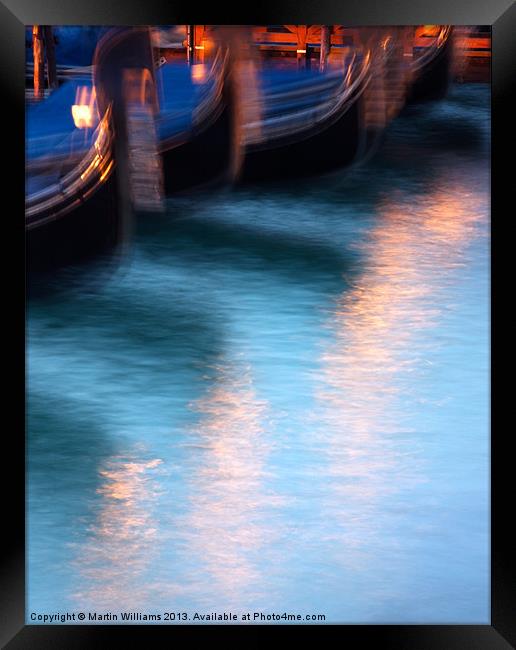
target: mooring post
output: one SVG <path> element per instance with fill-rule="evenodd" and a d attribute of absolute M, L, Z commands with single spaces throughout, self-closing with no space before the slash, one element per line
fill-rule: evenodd
<path fill-rule="evenodd" d="M 42 27 L 38 25 L 33 25 L 33 47 L 34 69 L 34 97 L 37 99 L 42 98 L 44 93 L 44 48 Z"/>
<path fill-rule="evenodd" d="M 47 70 L 48 88 L 54 89 L 58 87 L 58 83 L 56 66 L 55 47 L 53 32 L 52 26 L 44 26 L 44 38 L 46 54 Z"/>
<path fill-rule="evenodd" d="M 187 60 L 189 65 L 192 65 L 194 63 L 195 47 L 195 25 L 187 25 Z"/>
<path fill-rule="evenodd" d="M 159 156 L 155 118 L 158 110 L 158 99 L 156 90 L 154 61 L 150 28 L 142 27 L 115 27 L 104 35 L 97 47 L 94 58 L 94 82 L 99 112 L 101 116 L 112 105 L 112 117 L 115 134 L 115 150 L 116 170 L 121 211 L 124 216 L 120 223 L 119 241 L 127 241 L 131 229 L 132 215 L 135 210 L 150 211 L 161 211 L 163 205 L 161 160 Z"/>
<path fill-rule="evenodd" d="M 326 69 L 328 57 L 330 52 L 331 46 L 331 42 L 332 26 L 328 25 L 322 25 L 321 28 L 321 35 L 320 58 L 320 71 L 322 72 Z"/>
<path fill-rule="evenodd" d="M 296 49 L 298 68 L 306 67 L 307 43 L 307 25 L 298 25 L 297 28 L 297 51 Z"/>
<path fill-rule="evenodd" d="M 402 35 L 401 36 L 402 41 L 403 59 L 404 63 L 403 67 L 404 73 L 404 79 L 407 90 L 413 80 L 412 64 L 414 57 L 415 35 L 415 26 L 408 26 L 401 28 Z"/>
<path fill-rule="evenodd" d="M 314 48 L 312 44 L 307 43 L 306 46 L 305 62 L 305 66 L 306 70 L 310 70 L 311 69 L 313 54 L 314 54 L 313 50 Z"/>
<path fill-rule="evenodd" d="M 203 42 L 205 30 L 205 25 L 194 25 L 194 63 L 204 63 L 204 44 Z"/>
<path fill-rule="evenodd" d="M 411 26 L 407 26 L 402 29 L 403 55 L 406 58 L 410 61 L 413 57 L 414 46 L 415 34 L 415 27 Z"/>

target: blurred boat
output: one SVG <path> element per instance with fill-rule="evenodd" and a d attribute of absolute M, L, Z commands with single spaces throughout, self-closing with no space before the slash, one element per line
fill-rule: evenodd
<path fill-rule="evenodd" d="M 91 80 L 83 79 L 65 84 L 40 103 L 28 106 L 26 137 L 26 194 L 25 207 L 27 272 L 51 270 L 61 266 L 77 263 L 94 254 L 106 252 L 118 241 L 119 215 L 115 162 L 113 142 L 114 138 L 111 105 L 99 118 L 92 95 Z M 90 102 L 81 105 L 74 103 L 81 92 L 89 92 Z M 75 106 L 75 118 L 71 112 Z"/>
<path fill-rule="evenodd" d="M 239 155 L 238 118 L 234 85 L 232 81 L 229 50 L 220 48 L 210 66 L 204 64 L 190 65 L 183 63 L 165 63 L 156 70 L 156 79 L 159 102 L 159 112 L 157 117 L 158 145 L 162 160 L 165 195 L 232 180 L 238 166 Z"/>
<path fill-rule="evenodd" d="M 243 138 L 245 146 L 245 154 L 240 177 L 242 181 L 304 176 L 330 171 L 354 161 L 361 151 L 363 144 L 361 99 L 371 71 L 371 52 L 355 52 L 346 57 L 343 65 L 327 72 L 277 69 L 273 66 L 264 68 L 260 73 L 261 98 L 262 106 L 261 117 L 254 122 L 246 121 L 243 126 Z"/>
<path fill-rule="evenodd" d="M 383 141 L 386 128 L 391 121 L 397 117 L 405 105 L 411 74 L 404 57 L 403 41 L 400 37 L 400 28 L 393 27 L 386 30 L 372 30 L 367 44 L 372 54 L 371 68 L 362 100 L 362 112 L 363 146 L 360 161 L 365 162 L 376 152 Z"/>
<path fill-rule="evenodd" d="M 62 84 L 43 100 L 28 104 L 26 112 L 26 190 L 25 213 L 27 276 L 56 270 L 61 267 L 79 264 L 96 256 L 114 252 L 127 241 L 133 210 L 143 193 L 147 199 L 152 188 L 148 181 L 142 187 L 142 173 L 133 173 L 138 153 L 143 152 L 146 162 L 150 158 L 147 136 L 131 148 L 126 133 L 128 126 L 149 126 L 133 118 L 137 114 L 148 115 L 153 109 L 147 88 L 152 88 L 152 55 L 148 30 L 138 28 L 113 28 L 97 43 L 92 74 L 77 76 Z M 136 84 L 138 101 L 132 101 Z M 151 83 L 143 86 L 140 82 L 150 79 Z"/>
<path fill-rule="evenodd" d="M 407 99 L 408 103 L 442 99 L 446 95 L 451 80 L 452 70 L 453 44 L 453 26 L 439 26 L 435 30 L 435 34 L 428 35 L 432 42 L 423 48 L 414 48 L 414 55 L 410 64 L 410 69 L 412 80 Z"/>

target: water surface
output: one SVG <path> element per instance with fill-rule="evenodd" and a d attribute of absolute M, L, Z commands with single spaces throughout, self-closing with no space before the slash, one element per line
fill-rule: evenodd
<path fill-rule="evenodd" d="M 166 215 L 139 223 L 129 260 L 101 280 L 29 300 L 27 326 L 27 588 L 27 619 L 31 612 L 246 612 L 324 614 L 328 623 L 489 623 L 489 471 L 488 382 L 489 365 L 489 88 L 482 85 L 455 86 L 446 101 L 410 108 L 391 125 L 380 152 L 365 165 L 321 179 L 248 188 L 170 200 Z"/>

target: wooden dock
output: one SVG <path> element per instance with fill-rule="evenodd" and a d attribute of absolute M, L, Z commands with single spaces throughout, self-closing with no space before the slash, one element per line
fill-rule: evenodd
<path fill-rule="evenodd" d="M 351 28 L 341 25 L 324 26 L 320 25 L 263 25 L 250 28 L 252 42 L 262 58 L 284 59 L 286 64 L 295 62 L 306 67 L 318 66 L 321 58 L 321 46 L 328 48 L 323 57 L 331 63 L 338 63 L 346 54 L 349 49 L 362 44 L 364 29 Z M 454 67 L 454 78 L 461 82 L 490 82 L 491 36 L 490 27 L 472 26 L 464 27 L 458 26 L 454 28 L 454 44 L 456 60 Z M 214 49 L 216 27 L 208 25 L 184 26 L 183 35 L 156 43 L 159 54 L 165 61 L 177 58 L 187 58 L 190 63 L 202 63 Z M 405 56 L 409 57 L 422 52 L 433 44 L 438 26 L 414 26 L 411 36 L 404 42 Z M 380 28 L 388 32 L 389 26 Z"/>

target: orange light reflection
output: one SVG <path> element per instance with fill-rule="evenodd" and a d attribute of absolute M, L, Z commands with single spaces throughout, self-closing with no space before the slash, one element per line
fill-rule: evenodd
<path fill-rule="evenodd" d="M 94 611 L 139 611 L 153 585 L 143 575 L 156 553 L 156 538 L 158 523 L 153 514 L 153 505 L 158 495 L 155 474 L 162 462 L 159 458 L 147 461 L 114 456 L 98 471 L 101 484 L 97 491 L 101 498 L 100 510 L 95 522 L 86 532 L 86 542 L 79 544 L 79 552 L 76 562 L 79 571 L 80 581 L 86 588 L 74 594 L 74 599 L 82 608 Z"/>
<path fill-rule="evenodd" d="M 186 525 L 190 533 L 191 548 L 197 552 L 214 582 L 217 593 L 227 607 L 231 606 L 237 612 L 244 606 L 244 594 L 251 590 L 255 595 L 260 589 L 262 578 L 257 568 L 256 555 L 275 535 L 270 514 L 264 514 L 264 509 L 279 506 L 280 500 L 275 494 L 268 494 L 263 484 L 267 476 L 266 461 L 271 449 L 264 426 L 267 413 L 267 404 L 256 397 L 249 368 L 219 368 L 219 376 L 205 398 L 191 406 L 203 415 L 195 431 L 205 452 L 199 469 L 193 478 L 193 509 Z M 206 605 L 211 604 L 208 598 Z"/>
<path fill-rule="evenodd" d="M 389 495 L 405 493 L 418 483 L 425 480 L 423 463 L 418 455 L 416 438 L 405 446 L 399 439 L 413 433 L 403 403 L 407 398 L 428 401 L 413 390 L 413 378 L 426 372 L 429 362 L 425 357 L 426 342 L 432 339 L 425 334 L 440 321 L 442 309 L 435 304 L 447 305 L 438 296 L 454 279 L 454 270 L 464 263 L 464 251 L 478 232 L 478 226 L 483 214 L 478 205 L 478 194 L 471 195 L 462 184 L 444 179 L 417 204 L 409 197 L 410 204 L 400 196 L 393 195 L 379 207 L 380 221 L 362 250 L 367 261 L 366 271 L 338 301 L 332 318 L 328 325 L 334 332 L 333 342 L 322 356 L 323 368 L 318 397 L 323 407 L 323 426 L 317 433 L 318 445 L 327 458 L 327 469 L 333 493 L 343 505 L 342 512 L 330 504 L 331 512 L 325 512 L 339 531 L 340 544 L 337 561 L 355 568 L 368 561 L 365 543 L 371 544 L 371 538 L 380 540 L 383 545 L 396 543 L 395 538 L 382 535 L 382 499 Z"/>

